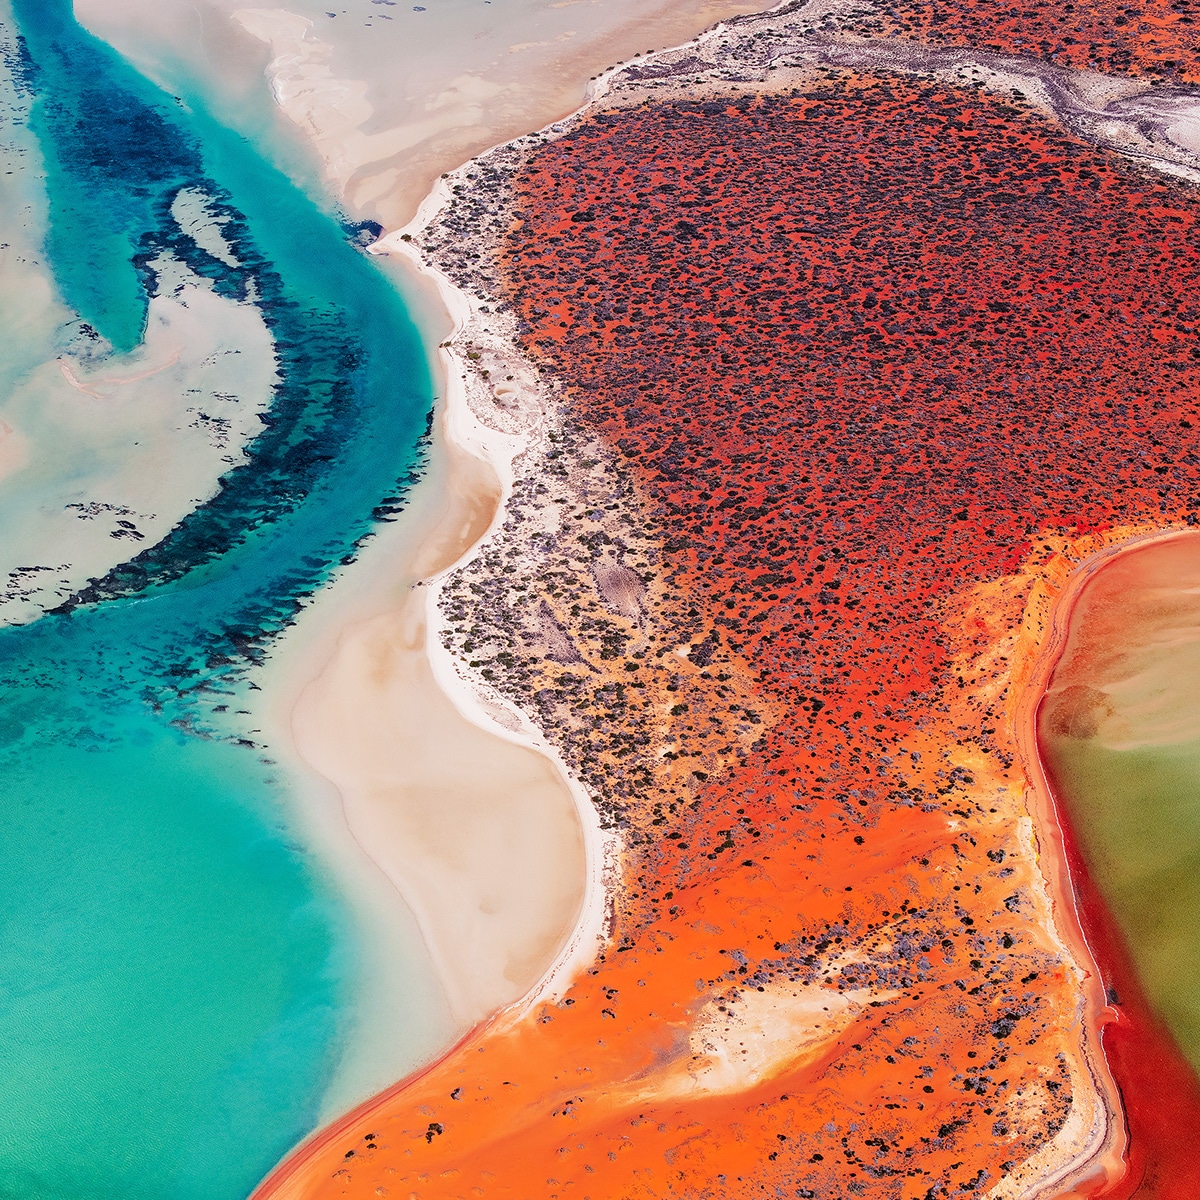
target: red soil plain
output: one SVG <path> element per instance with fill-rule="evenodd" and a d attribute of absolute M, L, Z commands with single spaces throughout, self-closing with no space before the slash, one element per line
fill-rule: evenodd
<path fill-rule="evenodd" d="M 594 114 L 534 154 L 521 176 L 507 259 L 509 296 L 526 323 L 526 351 L 560 382 L 569 419 L 604 440 L 638 484 L 643 531 L 662 545 L 664 568 L 644 649 L 611 663 L 595 690 L 593 759 L 614 769 L 655 724 L 656 679 L 688 698 L 670 713 L 679 739 L 602 814 L 623 843 L 610 946 L 558 1002 L 496 1017 L 432 1067 L 328 1130 L 264 1183 L 260 1197 L 880 1197 L 1022 1196 L 1046 1177 L 1046 1156 L 1107 1088 L 1106 1059 L 1126 1101 L 1128 1148 L 1119 1129 L 1108 1160 L 1039 1194 L 1171 1200 L 1200 1196 L 1200 1090 L 1150 1014 L 1069 838 L 1057 846 L 1031 733 L 1058 600 L 1078 563 L 1133 536 L 1194 523 L 1200 499 L 1200 203 L 1192 190 L 1081 144 L 1022 107 L 934 84 L 830 74 L 803 94 L 669 102 Z M 1079 872 L 1080 918 L 1104 977 L 1092 975 L 1058 863 L 1065 854 Z M 748 747 L 726 734 L 738 719 L 756 726 Z"/>

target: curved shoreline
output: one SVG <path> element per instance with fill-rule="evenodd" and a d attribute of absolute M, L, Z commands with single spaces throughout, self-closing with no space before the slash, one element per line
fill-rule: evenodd
<path fill-rule="evenodd" d="M 469 680 L 467 671 L 442 643 L 439 634 L 443 623 L 437 603 L 443 583 L 455 570 L 469 562 L 503 520 L 505 504 L 514 480 L 513 463 L 528 443 L 528 437 L 513 437 L 485 427 L 470 409 L 462 379 L 467 363 L 449 344 L 465 330 L 473 314 L 470 298 L 446 276 L 409 247 L 406 241 L 433 221 L 452 195 L 443 180 L 438 181 L 410 223 L 370 247 L 372 253 L 395 255 L 421 279 L 434 284 L 451 327 L 434 358 L 443 391 L 434 412 L 445 445 L 476 460 L 493 472 L 501 487 L 488 527 L 445 562 L 415 580 L 408 595 L 426 622 L 425 653 L 439 687 L 465 720 L 491 735 L 540 754 L 553 764 L 572 800 L 585 837 L 586 875 L 582 908 L 569 925 L 553 960 L 537 981 L 517 999 L 496 1003 L 483 1021 L 470 1023 L 426 1064 L 332 1120 L 291 1150 L 254 1190 L 252 1197 L 301 1197 L 303 1193 L 286 1186 L 297 1162 L 314 1156 L 364 1118 L 384 1108 L 392 1097 L 429 1073 L 466 1044 L 509 1017 L 520 1017 L 539 1001 L 554 998 L 593 956 L 609 925 L 608 896 L 604 881 L 616 851 L 615 839 L 602 833 L 591 798 L 569 771 L 556 748 L 550 745 L 522 712 L 493 691 L 484 700 L 480 680 Z M 420 564 L 423 550 L 438 521 L 405 539 L 409 568 Z M 293 691 L 309 672 L 293 663 L 286 691 Z M 378 861 L 351 830 L 351 836 L 367 858 Z M 305 760 L 304 746 L 292 727 L 298 755 Z M 312 667 L 312 646 L 301 655 Z M 338 639 L 347 626 L 340 621 Z"/>
<path fill-rule="evenodd" d="M 1099 964 L 1084 932 L 1063 825 L 1041 755 L 1037 726 L 1038 716 L 1049 682 L 1062 653 L 1075 603 L 1083 588 L 1105 564 L 1129 548 L 1177 535 L 1177 531 L 1141 534 L 1103 549 L 1070 572 L 1061 591 L 1053 599 L 1045 634 L 1028 677 L 1023 681 L 1016 711 L 1015 741 L 1023 762 L 1031 796 L 1025 804 L 1035 822 L 1037 837 L 1052 863 L 1042 871 L 1057 893 L 1052 899 L 1054 916 L 1076 962 L 1085 970 L 1086 983 L 1082 1017 L 1089 1022 L 1091 1037 L 1083 1040 L 1084 1060 L 1107 1111 L 1107 1129 L 1097 1130 L 1094 1148 L 1065 1165 L 1056 1176 L 1044 1182 L 1030 1195 L 1064 1197 L 1077 1195 L 1076 1186 L 1092 1185 L 1100 1175 L 1105 1193 L 1121 1181 L 1125 1173 L 1128 1137 L 1121 1095 L 1104 1052 L 1103 1032 L 1117 1017 L 1108 1003 Z"/>
<path fill-rule="evenodd" d="M 579 910 L 563 915 L 552 963 L 516 992 L 497 981 L 481 990 L 463 991 L 461 980 L 467 951 L 461 936 L 449 935 L 445 907 L 458 905 L 460 918 L 469 920 L 475 898 L 467 885 L 460 893 L 435 892 L 405 872 L 399 861 L 393 863 L 386 845 L 375 851 L 363 836 L 355 835 L 369 857 L 382 867 L 418 917 L 461 1027 L 474 1025 L 479 1019 L 514 1004 L 525 1007 L 552 986 L 549 982 L 591 955 L 603 935 L 605 898 L 602 877 L 612 848 L 605 846 L 594 809 L 558 754 L 518 710 L 479 686 L 440 643 L 437 601 L 442 581 L 469 560 L 503 516 L 504 502 L 512 481 L 512 464 L 536 429 L 515 437 L 487 429 L 470 412 L 458 367 L 464 365 L 443 341 L 437 363 L 444 387 L 438 424 L 445 445 L 482 463 L 501 485 L 487 529 L 472 528 L 470 545 L 457 545 L 448 560 L 422 563 L 422 545 L 417 545 L 412 562 L 419 575 L 401 608 L 391 612 L 418 636 L 435 685 L 465 721 L 488 736 L 536 754 L 552 766 L 584 840 L 584 880 Z M 455 324 L 448 341 L 458 336 L 471 317 L 471 302 L 440 273 L 409 255 L 409 262 L 437 285 L 443 306 Z M 327 777 L 338 772 L 329 763 L 329 750 L 314 754 L 312 729 L 322 724 L 310 715 L 301 723 L 298 716 L 292 719 L 298 752 Z M 365 804 L 379 805 L 384 799 L 368 801 L 335 778 L 352 825 L 361 821 Z M 436 191 L 413 224 L 396 236 L 396 243 L 434 218 L 446 196 Z M 522 863 L 507 861 L 507 872 L 524 881 L 536 875 L 545 852 Z M 460 839 L 469 843 L 474 830 L 463 828 Z M 561 848 L 548 856 L 556 861 L 563 856 Z M 451 944 L 457 947 L 454 958 L 446 957 Z M 355 629 L 365 629 L 369 623 L 358 622 Z M 510 931 L 518 939 L 522 930 Z M 408 769 L 398 762 L 402 774 Z"/>
<path fill-rule="evenodd" d="M 1038 724 L 1051 681 L 1064 653 L 1076 608 L 1085 589 L 1108 567 L 1128 554 L 1182 538 L 1200 537 L 1196 530 L 1183 525 L 1121 535 L 1116 541 L 1097 550 L 1070 569 L 1057 593 L 1047 597 L 1049 608 L 1044 634 L 1029 672 L 1022 681 L 1015 713 L 1015 740 L 1029 785 L 1027 808 L 1034 820 L 1039 843 L 1050 864 L 1042 872 L 1057 894 L 1052 899 L 1055 923 L 1086 975 L 1082 1017 L 1089 1022 L 1091 1037 L 1082 1043 L 1097 1094 L 1106 1100 L 1108 1130 L 1096 1130 L 1096 1150 L 1078 1156 L 1027 1194 L 1032 1197 L 1066 1198 L 1099 1194 L 1117 1200 L 1130 1196 L 1132 1165 L 1143 1169 L 1148 1147 L 1132 1141 L 1128 1109 L 1105 1045 L 1107 1030 L 1121 1025 L 1125 1018 L 1106 993 L 1106 970 L 1125 971 L 1121 947 L 1105 945 L 1098 931 L 1094 939 L 1081 909 L 1087 903 L 1103 902 L 1085 868 L 1070 819 L 1055 796 L 1044 760 Z M 1139 994 L 1134 1003 L 1138 1008 L 1144 1003 Z M 1106 906 L 1101 915 L 1111 922 Z"/>
<path fill-rule="evenodd" d="M 453 343 L 466 332 L 477 313 L 471 297 L 413 248 L 412 241 L 435 220 L 453 196 L 445 181 L 440 179 L 409 224 L 380 239 L 370 250 L 402 258 L 419 275 L 434 282 L 454 328 L 439 349 L 439 363 L 446 388 L 440 429 L 448 444 L 486 464 L 500 482 L 500 492 L 489 527 L 454 560 L 421 579 L 421 608 L 426 622 L 425 651 L 438 684 L 464 718 L 490 734 L 539 753 L 552 762 L 570 794 L 584 835 L 586 875 L 583 903 L 555 957 L 539 979 L 523 996 L 493 1011 L 493 1019 L 507 1008 L 523 1013 L 540 1000 L 554 999 L 565 987 L 572 974 L 588 964 L 607 936 L 609 923 L 607 878 L 613 870 L 619 839 L 603 831 L 590 795 L 573 775 L 559 751 L 516 705 L 512 704 L 455 656 L 441 636 L 447 624 L 438 604 L 446 581 L 476 558 L 491 535 L 501 528 L 516 474 L 515 464 L 536 437 L 546 410 L 538 405 L 524 432 L 510 435 L 485 425 L 470 407 L 465 382 L 472 363 L 454 350 Z M 589 92 L 596 93 L 604 86 L 599 81 Z M 591 93 L 584 107 L 595 99 Z"/>

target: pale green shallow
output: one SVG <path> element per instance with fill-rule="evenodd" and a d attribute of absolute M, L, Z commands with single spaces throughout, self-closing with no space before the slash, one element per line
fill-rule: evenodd
<path fill-rule="evenodd" d="M 1153 1008 L 1168 1025 L 1188 1059 L 1200 1071 L 1200 742 L 1126 750 L 1106 749 L 1096 739 L 1048 738 L 1044 749 L 1060 798 L 1065 800 L 1092 875 L 1127 940 L 1137 971 Z"/>

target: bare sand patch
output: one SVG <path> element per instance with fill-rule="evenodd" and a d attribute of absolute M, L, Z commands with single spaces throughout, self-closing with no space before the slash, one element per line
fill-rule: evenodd
<path fill-rule="evenodd" d="M 425 649 L 426 629 L 420 595 L 401 608 L 344 631 L 333 661 L 303 693 L 293 721 L 303 756 L 339 787 L 350 829 L 415 911 L 457 1019 L 473 1023 L 529 990 L 550 964 L 581 907 L 586 863 L 580 826 L 573 807 L 562 804 L 562 781 L 552 763 L 531 749 L 498 739 L 463 719 L 434 679 Z"/>

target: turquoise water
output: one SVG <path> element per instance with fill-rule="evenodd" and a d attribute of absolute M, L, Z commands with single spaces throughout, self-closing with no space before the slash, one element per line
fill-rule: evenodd
<path fill-rule="evenodd" d="M 236 1200 L 311 1126 L 347 1028 L 355 965 L 355 934 L 346 911 L 292 830 L 269 749 L 254 730 L 247 700 L 263 650 L 378 521 L 392 516 L 419 467 L 432 398 L 424 351 L 398 295 L 334 220 L 205 113 L 199 98 L 165 96 L 75 24 L 68 0 L 11 0 L 24 51 L 6 64 L 23 92 L 44 164 L 47 258 L 64 304 L 80 318 L 57 333 L 61 345 L 130 348 L 140 340 L 160 256 L 172 255 L 224 295 L 257 305 L 275 340 L 278 378 L 263 430 L 214 495 L 168 536 L 29 625 L 0 631 L 0 1197 L 28 1200 Z M 214 259 L 175 226 L 169 207 L 181 186 L 204 193 L 238 265 Z"/>

